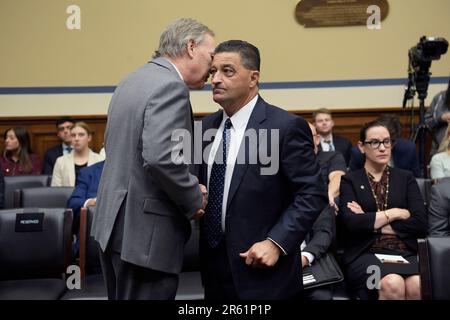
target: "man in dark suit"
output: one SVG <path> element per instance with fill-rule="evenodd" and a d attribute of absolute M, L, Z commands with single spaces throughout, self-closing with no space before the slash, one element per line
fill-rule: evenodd
<path fill-rule="evenodd" d="M 80 211 L 82 207 L 96 206 L 97 192 L 99 183 L 104 165 L 104 161 L 102 161 L 81 169 L 79 174 L 75 188 L 67 203 L 67 207 L 72 209 L 74 215 L 72 232 L 76 236 L 76 240 L 73 245 L 73 252 L 76 258 L 79 248 L 79 239 L 80 217 Z"/>
<path fill-rule="evenodd" d="M 110 102 L 105 138 L 106 158 L 98 191 L 96 213 L 93 218 L 92 233 L 101 246 L 100 258 L 109 299 L 175 299 L 178 282 L 178 275 L 182 268 L 184 253 L 184 245 L 191 233 L 190 219 L 198 219 L 204 212 L 206 188 L 199 186 L 197 177 L 190 173 L 190 168 L 185 159 L 189 150 L 179 149 L 179 142 L 172 140 L 174 132 L 180 131 L 191 137 L 193 133 L 193 117 L 189 97 L 189 89 L 201 89 L 208 78 L 215 45 L 214 34 L 208 27 L 192 19 L 177 19 L 161 35 L 159 48 L 154 55 L 154 59 L 131 74 L 119 84 Z"/>
<path fill-rule="evenodd" d="M 208 184 L 208 203 L 201 226 L 201 238 L 200 247 L 202 275 L 205 288 L 205 300 L 238 299 L 283 299 L 296 297 L 302 287 L 302 271 L 299 247 L 315 220 L 326 204 L 326 195 L 320 175 L 320 170 L 315 158 L 311 133 L 305 120 L 265 102 L 258 94 L 260 60 L 259 49 L 244 41 L 232 40 L 220 44 L 216 49 L 211 69 L 213 98 L 223 109 L 205 118 L 202 122 L 204 132 L 216 132 L 212 146 L 205 146 L 205 161 L 200 167 L 199 175 L 201 183 Z M 269 162 L 263 155 L 270 155 Z"/>
<path fill-rule="evenodd" d="M 431 191 L 431 196 L 428 219 L 429 233 L 430 236 L 445 237 L 450 237 L 450 178 L 444 178 L 432 186 Z"/>
<path fill-rule="evenodd" d="M 58 157 L 70 153 L 72 150 L 71 142 L 72 138 L 70 132 L 75 122 L 71 117 L 62 117 L 56 120 L 57 135 L 60 139 L 62 143 L 46 151 L 44 157 L 44 161 L 43 174 L 52 175 L 54 166 L 56 161 Z"/>
<path fill-rule="evenodd" d="M 305 240 L 301 245 L 302 265 L 303 269 L 320 259 L 330 251 L 330 247 L 335 237 L 336 232 L 335 219 L 337 205 L 335 201 L 339 194 L 339 189 L 341 178 L 346 172 L 346 166 L 345 161 L 341 153 L 334 151 L 324 152 L 320 150 L 320 137 L 312 124 L 309 124 L 312 133 L 318 162 L 321 169 L 322 179 L 328 191 L 329 206 L 323 210 L 313 225 L 312 229 L 308 234 Z M 328 285 L 304 291 L 302 297 L 309 300 L 332 300 L 332 287 Z"/>
<path fill-rule="evenodd" d="M 334 126 L 334 122 L 332 118 L 331 112 L 326 108 L 322 108 L 312 113 L 314 125 L 321 138 L 321 149 L 323 152 L 334 151 L 338 151 L 343 155 L 346 162 L 347 167 L 349 166 L 352 144 L 350 140 L 342 136 L 334 135 L 332 131 Z"/>
<path fill-rule="evenodd" d="M 77 183 L 73 192 L 67 203 L 67 207 L 72 209 L 75 216 L 79 216 L 80 209 L 84 207 L 92 206 L 96 205 L 97 192 L 99 183 L 104 165 L 104 161 L 102 161 L 82 169 L 81 168 L 77 181 Z"/>

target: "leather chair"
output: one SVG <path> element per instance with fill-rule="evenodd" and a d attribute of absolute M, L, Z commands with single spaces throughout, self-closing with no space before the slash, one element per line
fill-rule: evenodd
<path fill-rule="evenodd" d="M 61 208 L 67 206 L 67 202 L 73 192 L 74 188 L 72 187 L 37 187 L 33 188 L 24 188 L 14 191 L 14 203 L 15 207 L 22 207 L 27 208 L 31 207 L 50 208 Z"/>
<path fill-rule="evenodd" d="M 71 259 L 71 242 L 72 210 L 62 208 L 55 208 L 53 209 L 22 209 L 0 210 L 0 300 L 54 300 L 59 299 L 66 289 L 66 283 L 63 278 Z"/>
<path fill-rule="evenodd" d="M 191 236 L 185 246 L 183 267 L 179 277 L 179 283 L 176 295 L 175 300 L 204 300 L 204 290 L 201 279 L 200 270 L 199 243 L 200 227 L 198 221 L 191 221 L 191 227 L 192 231 Z"/>
<path fill-rule="evenodd" d="M 79 261 L 81 276 L 81 289 L 75 289 L 67 291 L 63 296 L 62 300 L 107 300 L 107 293 L 101 268 L 99 256 L 99 244 L 90 234 L 93 218 L 96 208 L 97 207 L 93 206 L 88 208 L 82 208 L 80 211 L 80 238 Z"/>
<path fill-rule="evenodd" d="M 428 210 L 430 202 L 431 191 L 432 181 L 431 179 L 417 178 L 416 177 L 417 184 L 418 182 L 419 189 L 424 200 L 426 208 Z"/>
<path fill-rule="evenodd" d="M 419 267 L 421 283 L 422 300 L 450 300 L 450 276 L 449 272 L 450 260 L 450 237 L 426 237 L 428 238 L 418 240 L 419 249 L 418 253 L 419 257 Z"/>
<path fill-rule="evenodd" d="M 9 209 L 14 207 L 14 191 L 19 189 L 35 187 L 43 187 L 48 186 L 50 182 L 51 176 L 45 175 L 25 175 L 23 176 L 11 176 L 5 177 L 5 199 L 4 208 Z"/>

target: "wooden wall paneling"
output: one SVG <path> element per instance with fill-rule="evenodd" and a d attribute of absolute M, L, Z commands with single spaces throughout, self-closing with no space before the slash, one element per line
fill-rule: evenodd
<path fill-rule="evenodd" d="M 359 139 L 359 131 L 362 124 L 373 120 L 385 113 L 397 114 L 400 118 L 404 126 L 403 134 L 406 139 L 410 134 L 410 111 L 405 109 L 397 108 L 391 108 L 389 109 L 349 110 L 331 110 L 335 124 L 335 132 L 350 139 L 354 145 Z M 55 122 L 60 117 L 54 116 L 47 117 L 0 117 L 0 121 L 1 145 L 0 150 L 3 150 L 3 134 L 7 128 L 18 126 L 23 126 L 29 131 L 32 149 L 36 153 L 42 157 L 47 149 L 59 143 L 56 133 Z M 90 116 L 87 115 L 83 116 L 77 116 L 76 120 L 85 122 L 93 129 L 94 133 L 90 146 L 95 152 L 99 152 L 102 146 L 106 124 L 106 115 L 100 115 Z M 293 112 L 304 117 L 307 121 L 311 121 L 312 111 L 305 111 L 299 110 Z M 428 136 L 427 141 L 426 154 L 429 154 L 431 143 L 431 137 Z M 194 117 L 198 120 L 207 115 L 203 113 L 197 113 Z M 415 112 L 414 123 L 418 123 L 418 112 Z"/>

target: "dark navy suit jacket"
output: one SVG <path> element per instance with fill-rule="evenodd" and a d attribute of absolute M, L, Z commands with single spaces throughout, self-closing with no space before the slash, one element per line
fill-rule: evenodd
<path fill-rule="evenodd" d="M 48 150 L 47 151 L 44 156 L 44 163 L 43 170 L 42 174 L 47 175 L 52 175 L 53 173 L 53 169 L 56 161 L 58 157 L 62 156 L 63 154 L 62 144 L 60 142 L 60 144 Z"/>
<path fill-rule="evenodd" d="M 333 134 L 333 143 L 336 151 L 339 151 L 344 157 L 347 166 L 349 166 L 351 155 L 352 144 L 350 140 L 344 137 L 336 135 Z"/>
<path fill-rule="evenodd" d="M 102 161 L 82 169 L 81 169 L 78 177 L 77 184 L 70 198 L 69 198 L 67 206 L 73 210 L 74 216 L 78 216 L 81 208 L 82 208 L 86 200 L 90 198 L 96 198 L 99 184 L 104 164 L 104 161 Z"/>
<path fill-rule="evenodd" d="M 302 278 L 300 246 L 318 216 L 327 203 L 326 193 L 314 152 L 311 132 L 305 120 L 267 103 L 259 96 L 246 128 L 253 129 L 258 133 L 260 129 L 267 129 L 269 137 L 272 129 L 279 129 L 279 140 L 275 140 L 279 145 L 278 157 L 279 169 L 274 175 L 261 175 L 260 169 L 265 166 L 258 160 L 256 164 L 249 163 L 248 154 L 257 154 L 260 141 L 254 144 L 242 141 L 238 156 L 245 152 L 247 161 L 243 164 L 236 163 L 231 180 L 226 208 L 226 231 L 224 239 L 229 262 L 229 268 L 232 274 L 236 291 L 240 299 L 285 299 L 293 296 L 302 288 Z M 239 253 L 247 251 L 253 244 L 267 239 L 269 237 L 285 249 L 288 255 L 281 255 L 275 266 L 267 269 L 253 268 L 246 265 L 244 259 L 240 257 Z M 209 249 L 203 234 L 203 224 L 202 222 L 200 247 L 203 280 L 217 275 L 206 272 L 204 266 L 208 259 Z M 203 131 L 220 127 L 224 112 L 221 110 L 203 119 L 202 123 Z M 207 186 L 207 164 L 203 163 L 199 169 L 199 182 Z M 266 145 L 271 146 L 270 139 Z M 272 134 L 271 139 L 275 138 Z"/>

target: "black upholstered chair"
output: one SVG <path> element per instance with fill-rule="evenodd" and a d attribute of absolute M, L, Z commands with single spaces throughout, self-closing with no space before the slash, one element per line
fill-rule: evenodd
<path fill-rule="evenodd" d="M 421 283 L 422 300 L 450 300 L 450 275 L 449 271 L 450 261 L 450 237 L 429 237 L 425 239 L 419 239 L 419 264 Z"/>
<path fill-rule="evenodd" d="M 51 177 L 47 175 L 26 175 L 22 176 L 11 176 L 5 177 L 5 204 L 4 208 L 9 209 L 14 207 L 14 191 L 19 189 L 35 187 L 44 187 L 49 185 Z"/>
<path fill-rule="evenodd" d="M 100 263 L 99 254 L 99 244 L 90 234 L 93 217 L 95 213 L 96 207 L 93 206 L 88 208 L 82 208 L 80 211 L 80 238 L 79 261 L 81 276 L 81 288 L 79 289 L 68 290 L 62 297 L 63 300 L 103 300 L 107 299 L 107 294 Z"/>
<path fill-rule="evenodd" d="M 50 300 L 59 299 L 66 289 L 66 283 L 63 277 L 71 260 L 71 244 L 72 210 L 62 208 L 55 208 L 53 209 L 20 209 L 0 210 L 0 300 Z"/>
<path fill-rule="evenodd" d="M 67 207 L 67 202 L 73 192 L 74 188 L 72 187 L 35 187 L 33 188 L 24 188 L 15 190 L 14 195 L 14 206 L 27 208 L 28 207 L 53 208 Z"/>
<path fill-rule="evenodd" d="M 417 184 L 418 182 L 419 189 L 423 198 L 425 202 L 425 205 L 428 211 L 428 209 L 430 201 L 431 191 L 432 181 L 431 179 L 417 178 L 416 177 Z"/>
<path fill-rule="evenodd" d="M 191 236 L 185 246 L 183 267 L 179 277 L 179 283 L 177 293 L 175 299 L 178 300 L 204 300 L 204 289 L 202 285 L 200 271 L 199 246 L 199 225 L 198 221 L 191 221 L 191 227 L 192 231 Z"/>

